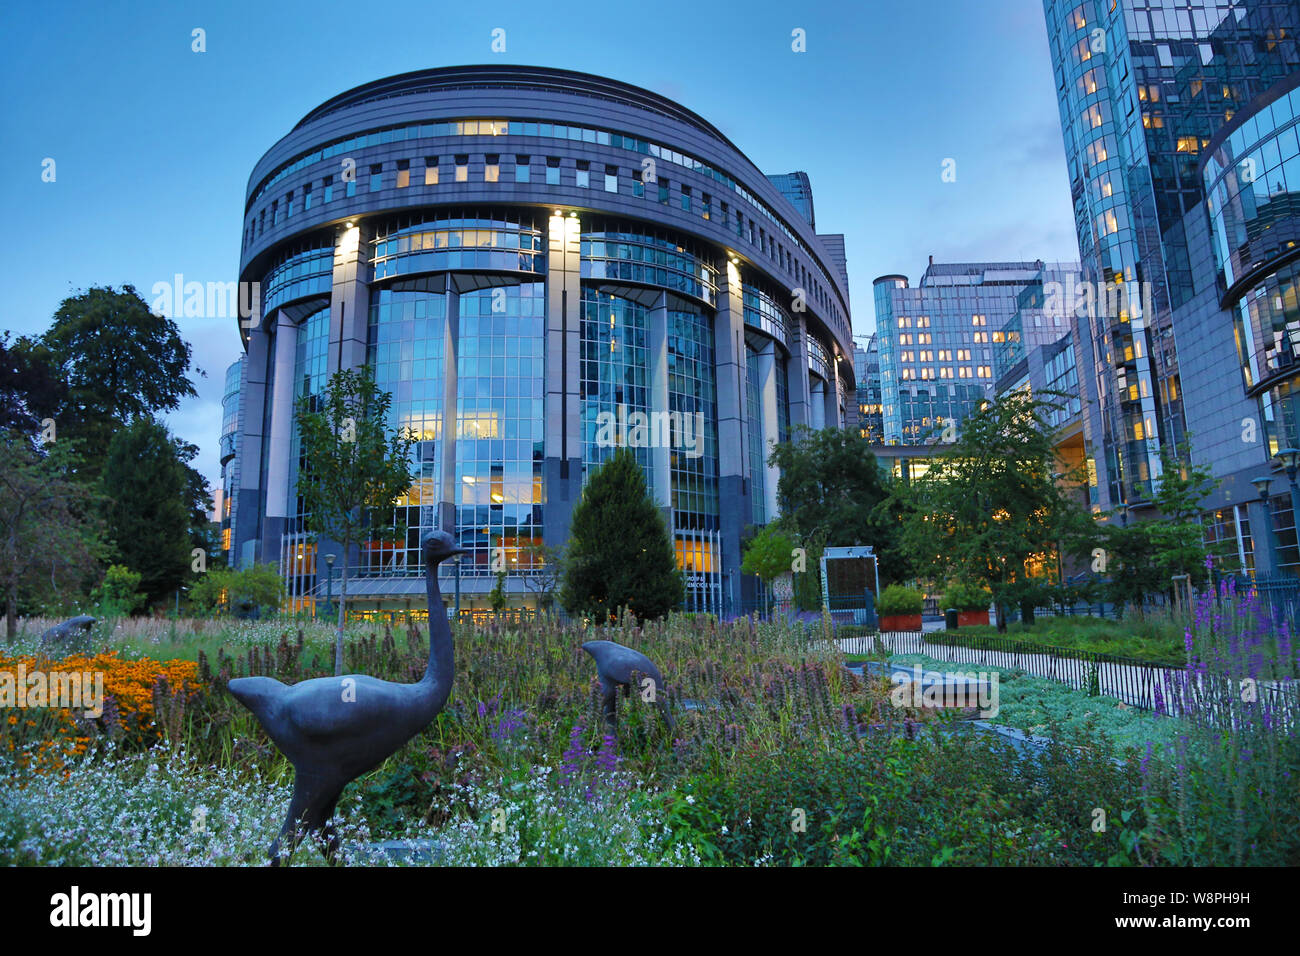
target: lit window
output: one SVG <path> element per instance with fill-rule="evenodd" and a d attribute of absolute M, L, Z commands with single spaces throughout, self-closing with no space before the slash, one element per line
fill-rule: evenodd
<path fill-rule="evenodd" d="M 917 328 L 926 328 L 930 327 L 930 316 L 919 316 L 917 319 Z"/>
<path fill-rule="evenodd" d="M 426 157 L 426 164 L 424 185 L 434 185 L 438 184 L 439 176 L 438 157 Z"/>
<path fill-rule="evenodd" d="M 499 154 L 487 154 L 485 158 L 484 177 L 485 182 L 499 182 Z"/>
<path fill-rule="evenodd" d="M 986 316 L 981 314 L 972 315 L 972 322 L 973 326 L 987 326 L 987 321 Z"/>
<path fill-rule="evenodd" d="M 468 155 L 464 154 L 455 155 L 455 182 L 468 182 Z"/>
<path fill-rule="evenodd" d="M 409 160 L 399 160 L 398 164 L 396 184 L 398 188 L 405 188 L 409 187 L 410 174 L 409 169 Z"/>
<path fill-rule="evenodd" d="M 971 367 L 964 367 L 959 368 L 959 378 L 968 379 L 972 377 L 972 371 Z"/>

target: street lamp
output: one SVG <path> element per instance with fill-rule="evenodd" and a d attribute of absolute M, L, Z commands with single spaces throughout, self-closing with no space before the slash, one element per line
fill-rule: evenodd
<path fill-rule="evenodd" d="M 327 566 L 327 590 L 326 613 L 330 614 L 332 610 L 332 571 L 334 563 L 336 559 L 336 555 L 332 552 L 325 555 L 325 559 Z"/>
<path fill-rule="evenodd" d="M 453 557 L 453 562 L 455 570 L 455 596 L 454 607 L 455 615 L 458 621 L 461 607 L 461 563 L 463 554 L 458 554 Z"/>
<path fill-rule="evenodd" d="M 1129 508 L 1126 501 L 1121 501 L 1118 510 L 1120 517 L 1122 526 L 1126 527 L 1129 514 Z"/>
<path fill-rule="evenodd" d="M 1259 494 L 1264 516 L 1265 553 L 1269 560 L 1268 574 L 1274 574 L 1277 563 L 1276 545 L 1273 537 L 1270 498 L 1270 487 L 1273 479 L 1268 476 L 1261 476 L 1250 480 Z M 1258 578 L 1258 567 L 1256 573 Z"/>

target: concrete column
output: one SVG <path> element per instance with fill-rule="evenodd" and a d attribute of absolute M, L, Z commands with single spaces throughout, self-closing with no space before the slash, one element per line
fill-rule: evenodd
<path fill-rule="evenodd" d="M 561 546 L 567 539 L 571 513 L 581 494 L 582 462 L 580 378 L 581 304 L 580 254 L 581 225 L 577 217 L 553 215 L 548 223 L 546 379 L 544 410 L 546 422 L 544 481 L 546 497 L 544 543 L 548 546 Z"/>
<path fill-rule="evenodd" d="M 274 318 L 275 344 L 273 377 L 270 384 L 271 404 L 270 431 L 267 444 L 268 455 L 265 508 L 266 520 L 264 540 L 270 547 L 278 549 L 280 537 L 285 531 L 293 511 L 290 500 L 290 452 L 294 411 L 294 379 L 298 325 L 279 310 Z"/>
<path fill-rule="evenodd" d="M 369 288 L 367 262 L 368 244 L 362 241 L 359 226 L 342 230 L 335 247 L 331 296 L 330 334 L 328 365 L 330 375 L 341 369 L 358 369 L 366 364 L 369 310 Z"/>
<path fill-rule="evenodd" d="M 810 418 L 808 425 L 817 431 L 826 427 L 826 385 L 818 378 L 810 377 Z"/>
<path fill-rule="evenodd" d="M 234 526 L 232 545 L 233 562 L 241 568 L 261 559 L 263 514 L 261 491 L 264 450 L 264 421 L 266 409 L 271 342 L 269 333 L 261 328 L 261 317 L 259 313 L 251 319 L 246 352 L 245 380 L 241 393 L 239 455 L 240 479 L 236 506 L 241 519 Z M 260 297 L 253 307 L 260 312 Z"/>
<path fill-rule="evenodd" d="M 443 410 L 440 434 L 441 448 L 441 490 L 437 519 L 438 528 L 454 535 L 457 533 L 456 501 L 460 483 L 456 475 L 458 430 L 459 293 L 453 288 L 452 275 L 448 272 L 445 285 L 444 366 L 443 373 L 444 381 Z"/>
<path fill-rule="evenodd" d="M 760 353 L 758 364 L 760 379 L 758 384 L 761 414 L 763 461 L 754 464 L 754 468 L 762 470 L 765 496 L 765 514 L 769 522 L 777 518 L 777 489 L 779 481 L 779 469 L 766 463 L 774 445 L 779 442 L 779 429 L 777 385 L 776 379 L 778 368 L 776 344 L 769 341 Z"/>
<path fill-rule="evenodd" d="M 649 406 L 651 412 L 662 412 L 666 414 L 670 411 L 668 364 L 667 293 L 660 293 L 653 308 L 648 313 L 648 360 Z M 664 511 L 671 531 L 671 446 L 657 441 L 651 448 L 651 459 L 655 499 Z"/>
<path fill-rule="evenodd" d="M 788 399 L 790 407 L 790 424 L 792 429 L 798 425 L 812 426 L 812 408 L 806 339 L 807 331 L 805 320 L 801 313 L 794 313 L 791 317 L 791 323 L 789 328 L 791 351 L 788 369 Z"/>
<path fill-rule="evenodd" d="M 735 584 L 740 581 L 740 543 L 745 527 L 751 520 L 746 412 L 747 362 L 744 334 L 743 301 L 740 275 L 736 265 L 728 263 L 719 284 L 714 325 L 715 366 L 718 424 L 720 535 L 720 570 L 732 593 L 723 596 L 728 607 L 744 598 Z"/>
<path fill-rule="evenodd" d="M 824 427 L 842 427 L 839 403 L 839 363 L 832 350 L 828 350 L 828 380 L 826 384 L 824 394 L 825 400 Z"/>
<path fill-rule="evenodd" d="M 1276 539 L 1273 529 L 1272 509 L 1262 501 L 1256 500 L 1246 504 L 1251 528 L 1255 567 L 1257 576 L 1273 576 L 1277 574 L 1276 563 Z"/>

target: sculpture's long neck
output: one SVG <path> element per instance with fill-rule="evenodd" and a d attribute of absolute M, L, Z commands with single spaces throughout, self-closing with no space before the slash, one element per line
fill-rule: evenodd
<path fill-rule="evenodd" d="M 429 615 L 429 632 L 430 644 L 428 664 L 422 683 L 429 686 L 433 714 L 440 712 L 449 697 L 454 678 L 454 656 L 452 635 L 437 582 L 438 564 L 426 567 L 426 587 Z"/>

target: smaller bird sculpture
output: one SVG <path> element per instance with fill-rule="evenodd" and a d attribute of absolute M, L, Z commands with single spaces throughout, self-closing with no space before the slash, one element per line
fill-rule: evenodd
<path fill-rule="evenodd" d="M 287 842 L 287 858 L 305 833 L 322 832 L 327 839 L 326 856 L 332 863 L 340 844 L 330 822 L 342 791 L 349 782 L 379 765 L 434 720 L 449 698 L 454 676 L 453 640 L 437 582 L 437 565 L 454 555 L 465 553 L 448 533 L 433 530 L 422 542 L 429 614 L 430 644 L 428 664 L 422 680 L 413 684 L 394 683 L 363 675 L 317 678 L 289 685 L 262 675 L 231 680 L 227 688 L 253 714 L 296 771 L 287 817 L 269 852 L 273 867 L 281 863 L 281 844 Z"/>
<path fill-rule="evenodd" d="M 655 705 L 669 730 L 673 730 L 675 726 L 668 704 L 664 682 L 658 667 L 642 653 L 607 639 L 582 643 L 581 648 L 595 660 L 602 691 L 602 708 L 606 722 L 612 728 L 617 727 L 616 699 L 617 691 L 621 687 L 626 697 L 633 688 L 647 701 Z"/>

